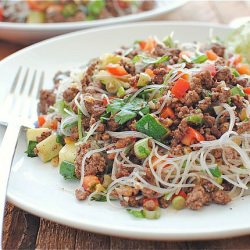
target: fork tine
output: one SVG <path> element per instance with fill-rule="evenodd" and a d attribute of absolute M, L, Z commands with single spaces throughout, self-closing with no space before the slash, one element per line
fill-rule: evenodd
<path fill-rule="evenodd" d="M 29 73 L 29 67 L 26 71 L 23 81 L 21 86 L 20 93 L 21 95 L 23 93 L 27 80 Z"/>
<path fill-rule="evenodd" d="M 44 80 L 44 76 L 45 74 L 43 70 L 40 77 L 39 86 L 38 87 L 37 94 L 36 98 L 39 99 L 40 94 L 40 90 L 43 88 Z"/>
<path fill-rule="evenodd" d="M 31 96 L 34 88 L 35 82 L 37 72 L 36 69 L 33 75 L 32 81 L 29 89 L 28 95 Z"/>
<path fill-rule="evenodd" d="M 20 66 L 17 72 L 13 82 L 12 85 L 10 92 L 10 93 L 14 93 L 15 90 L 20 76 L 22 69 L 22 67 Z"/>

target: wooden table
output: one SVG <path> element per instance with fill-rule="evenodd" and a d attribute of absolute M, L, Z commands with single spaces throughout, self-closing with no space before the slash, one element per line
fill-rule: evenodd
<path fill-rule="evenodd" d="M 250 249 L 250 235 L 231 239 L 207 241 L 177 242 L 165 242 L 149 241 L 129 240 L 115 237 L 105 236 L 74 229 L 54 223 L 50 221 L 34 216 L 19 209 L 7 203 L 5 217 L 4 240 L 3 244 L 5 249 L 32 249 L 36 248 L 41 249 L 112 249 L 172 249 L 233 249 Z M 182 7 L 160 17 L 156 20 L 171 20 L 194 21 L 204 21 L 222 23 L 227 23 L 237 17 L 250 15 L 250 2 L 242 1 L 222 1 L 218 2 L 212 1 L 195 1 L 189 3 Z M 22 48 L 23 46 L 0 41 L 0 59 Z"/>

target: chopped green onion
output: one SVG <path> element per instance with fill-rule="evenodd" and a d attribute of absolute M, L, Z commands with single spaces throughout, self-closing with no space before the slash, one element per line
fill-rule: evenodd
<path fill-rule="evenodd" d="M 241 86 L 240 85 L 236 85 L 238 86 L 233 87 L 230 91 L 233 96 L 237 95 L 244 96 L 245 96 L 245 94 Z"/>
<path fill-rule="evenodd" d="M 143 210 L 139 210 L 127 209 L 127 212 L 137 218 L 145 218 L 145 215 L 143 214 Z"/>
<path fill-rule="evenodd" d="M 126 94 L 125 90 L 122 86 L 120 87 L 119 88 L 117 92 L 117 96 L 120 98 L 125 96 Z"/>
<path fill-rule="evenodd" d="M 159 64 L 164 62 L 168 60 L 169 60 L 169 56 L 165 55 L 164 56 L 155 58 L 151 57 L 144 56 L 140 55 L 136 55 L 133 59 L 133 63 L 137 63 L 137 62 L 141 61 L 146 64 Z"/>
<path fill-rule="evenodd" d="M 190 115 L 192 116 L 188 116 L 186 119 L 186 121 L 194 124 L 199 125 L 203 123 L 203 118 L 201 116 L 197 115 Z"/>
<path fill-rule="evenodd" d="M 207 56 L 204 54 L 200 54 L 202 55 L 199 55 L 191 60 L 193 61 L 192 62 L 196 63 L 200 63 L 198 64 L 205 62 L 207 60 Z"/>
<path fill-rule="evenodd" d="M 82 113 L 80 109 L 78 107 L 78 128 L 79 140 L 81 141 L 83 138 L 82 123 Z"/>
<path fill-rule="evenodd" d="M 56 141 L 58 143 L 62 145 L 65 145 L 64 137 L 65 136 L 61 134 L 57 134 Z"/>
<path fill-rule="evenodd" d="M 156 210 L 152 211 L 147 210 L 144 208 L 142 212 L 145 218 L 150 219 L 156 219 L 160 218 L 161 212 L 160 208 L 158 207 L 157 206 Z"/>
<path fill-rule="evenodd" d="M 143 87 L 147 85 L 149 82 L 150 84 L 151 78 L 148 74 L 144 73 L 140 73 L 138 82 L 137 83 L 137 87 Z"/>
<path fill-rule="evenodd" d="M 236 77 L 239 77 L 240 75 L 238 71 L 234 68 L 230 68 L 231 73 Z"/>
<path fill-rule="evenodd" d="M 218 178 L 221 177 L 222 174 L 219 168 L 218 167 L 217 165 L 215 168 L 210 168 L 209 170 L 213 176 Z"/>
<path fill-rule="evenodd" d="M 151 148 L 149 146 L 149 138 L 145 138 L 143 139 L 142 139 L 138 141 L 134 144 L 134 151 L 137 158 L 142 159 L 143 159 L 149 156 L 151 152 Z"/>
<path fill-rule="evenodd" d="M 93 0 L 89 2 L 87 6 L 87 10 L 88 14 L 95 16 L 99 15 L 102 10 L 105 6 L 105 4 L 104 0 Z"/>
<path fill-rule="evenodd" d="M 73 3 L 69 3 L 65 5 L 62 10 L 61 13 L 65 18 L 70 17 L 75 15 L 78 9 L 77 8 L 76 4 Z"/>
<path fill-rule="evenodd" d="M 185 209 L 185 198 L 183 196 L 177 195 L 179 196 L 174 197 L 172 201 L 172 205 L 174 209 L 179 210 L 183 209 L 184 207 Z"/>

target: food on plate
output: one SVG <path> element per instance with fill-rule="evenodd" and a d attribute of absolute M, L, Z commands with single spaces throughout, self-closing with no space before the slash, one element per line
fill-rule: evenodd
<path fill-rule="evenodd" d="M 48 23 L 69 22 L 88 21 L 128 15 L 150 10 L 155 7 L 155 0 L 139 0 L 141 1 L 133 0 L 52 0 L 48 1 L 38 0 L 24 0 L 20 1 L 2 0 L 0 2 L 0 21 L 6 22 L 29 23 Z"/>
<path fill-rule="evenodd" d="M 250 86 L 250 66 L 244 62 L 244 56 L 235 53 L 219 41 L 212 41 L 202 44 L 198 42 L 190 43 L 179 43 L 173 40 L 172 34 L 161 40 L 155 37 L 135 41 L 132 45 L 101 56 L 90 61 L 86 67 L 66 72 L 60 72 L 55 75 L 53 89 L 41 91 L 39 107 L 40 113 L 36 124 L 37 128 L 27 130 L 28 156 L 32 157 L 39 156 L 44 163 L 52 160 L 53 166 L 58 164 L 60 174 L 67 180 L 79 180 L 80 185 L 76 192 L 77 200 L 104 201 L 116 206 L 118 200 L 134 217 L 156 219 L 160 217 L 161 208 L 171 207 L 177 210 L 187 208 L 197 210 L 212 203 L 227 205 L 231 200 L 246 194 L 250 177 L 250 161 L 249 157 L 250 139 L 250 108 L 249 104 Z"/>

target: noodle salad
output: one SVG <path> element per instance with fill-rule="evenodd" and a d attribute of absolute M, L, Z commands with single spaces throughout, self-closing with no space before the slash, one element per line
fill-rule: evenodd
<path fill-rule="evenodd" d="M 160 41 L 156 36 L 136 41 L 129 47 L 123 47 L 112 53 L 103 55 L 90 61 L 86 68 L 63 72 L 58 72 L 55 76 L 53 89 L 40 91 L 39 114 L 36 128 L 27 130 L 28 148 L 26 152 L 30 158 L 38 156 L 43 162 L 51 161 L 52 166 L 59 166 L 59 173 L 67 180 L 79 180 L 79 187 L 75 193 L 78 200 L 106 202 L 113 206 L 126 208 L 129 213 L 138 218 L 156 219 L 160 217 L 161 209 L 170 206 L 177 210 L 187 208 L 196 210 L 213 203 L 225 205 L 235 199 L 247 194 L 250 177 L 250 107 L 249 103 L 250 87 L 249 79 L 250 67 L 244 62 L 244 58 L 218 40 L 213 40 L 206 43 L 179 43 L 174 40 L 172 34 Z"/>

